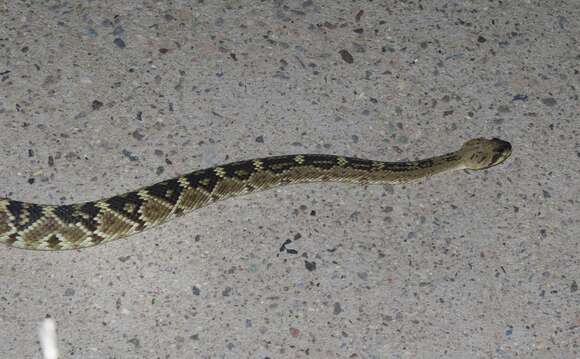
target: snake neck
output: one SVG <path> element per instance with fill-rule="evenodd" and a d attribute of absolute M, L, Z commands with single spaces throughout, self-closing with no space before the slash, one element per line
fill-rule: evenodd
<path fill-rule="evenodd" d="M 384 169 L 390 172 L 389 176 L 392 177 L 394 173 L 400 172 L 395 183 L 405 183 L 412 182 L 444 172 L 448 172 L 463 169 L 465 169 L 460 152 L 454 152 L 439 156 L 413 161 L 390 165 L 386 166 Z"/>

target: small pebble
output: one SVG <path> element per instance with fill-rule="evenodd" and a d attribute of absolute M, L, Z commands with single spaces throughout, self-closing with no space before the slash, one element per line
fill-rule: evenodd
<path fill-rule="evenodd" d="M 348 51 L 343 49 L 344 50 L 340 50 L 339 53 L 344 61 L 347 63 L 351 64 L 354 62 L 354 58 L 352 56 Z"/>
<path fill-rule="evenodd" d="M 103 103 L 101 101 L 95 100 L 91 103 L 92 110 L 96 111 L 103 107 Z"/>
<path fill-rule="evenodd" d="M 119 38 L 115 38 L 113 42 L 118 48 L 124 49 L 126 46 L 125 42 L 121 39 Z"/>
<path fill-rule="evenodd" d="M 126 149 L 123 149 L 121 153 L 131 161 L 138 161 L 139 157 L 133 154 L 133 153 Z"/>
<path fill-rule="evenodd" d="M 507 337 L 508 336 L 511 336 L 513 332 L 513 328 L 512 326 L 508 326 L 508 328 L 505 333 Z"/>
<path fill-rule="evenodd" d="M 312 271 L 316 270 L 316 262 L 312 261 L 312 262 L 305 260 L 305 266 L 308 271 Z"/>

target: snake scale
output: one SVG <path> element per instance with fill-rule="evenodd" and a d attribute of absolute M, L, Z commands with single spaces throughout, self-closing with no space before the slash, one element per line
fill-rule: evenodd
<path fill-rule="evenodd" d="M 0 198 L 0 242 L 18 248 L 40 250 L 55 250 L 78 249 L 108 242 L 140 232 L 168 221 L 173 218 L 220 200 L 289 184 L 313 182 L 344 182 L 362 184 L 389 184 L 404 183 L 428 177 L 441 172 L 463 169 L 481 170 L 504 162 L 511 155 L 511 143 L 497 139 L 478 138 L 467 141 L 458 151 L 426 159 L 404 162 L 385 162 L 331 155 L 305 154 L 279 156 L 236 162 L 196 171 L 134 191 L 104 199 L 82 203 L 55 205 L 29 203 Z"/>

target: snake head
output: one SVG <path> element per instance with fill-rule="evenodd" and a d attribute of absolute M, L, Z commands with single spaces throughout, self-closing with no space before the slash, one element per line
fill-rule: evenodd
<path fill-rule="evenodd" d="M 512 151 L 512 147 L 510 143 L 496 138 L 491 139 L 477 138 L 468 141 L 464 144 L 459 152 L 463 163 L 466 169 L 480 170 L 492 167 L 503 162 L 510 157 Z"/>

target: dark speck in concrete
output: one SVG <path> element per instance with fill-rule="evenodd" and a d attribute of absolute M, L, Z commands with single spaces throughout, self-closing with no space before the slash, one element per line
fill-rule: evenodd
<path fill-rule="evenodd" d="M 339 314 L 343 311 L 339 302 L 335 302 L 334 304 L 333 313 L 334 315 L 338 315 Z"/>
<path fill-rule="evenodd" d="M 348 51 L 343 49 L 344 50 L 340 50 L 339 53 L 344 61 L 347 63 L 351 64 L 354 62 L 354 58 L 353 57 Z"/>
<path fill-rule="evenodd" d="M 513 328 L 510 324 L 510 327 L 509 325 L 505 332 L 506 336 L 511 336 L 513 333 Z"/>
<path fill-rule="evenodd" d="M 196 287 L 198 286 L 193 286 L 192 289 L 192 294 L 195 296 L 199 296 L 201 292 L 200 288 Z"/>
<path fill-rule="evenodd" d="M 256 136 L 255 141 L 258 143 L 264 143 L 264 137 L 261 135 L 257 137 Z"/>
<path fill-rule="evenodd" d="M 229 297 L 231 294 L 233 290 L 234 289 L 230 287 L 226 287 L 222 292 L 222 296 L 227 297 Z"/>
<path fill-rule="evenodd" d="M 305 260 L 305 266 L 308 271 L 312 271 L 316 270 L 316 262 L 312 261 L 312 262 Z"/>
<path fill-rule="evenodd" d="M 96 111 L 102 108 L 103 104 L 102 102 L 98 100 L 94 100 L 91 104 L 91 106 L 92 110 Z"/>
<path fill-rule="evenodd" d="M 130 161 L 138 161 L 139 157 L 134 154 L 128 150 L 127 149 L 123 149 L 122 152 L 123 156 L 127 157 Z"/>
<path fill-rule="evenodd" d="M 547 106 L 552 107 L 556 105 L 557 103 L 556 99 L 549 97 L 551 98 L 545 98 L 541 100 L 542 103 Z"/>
<path fill-rule="evenodd" d="M 126 46 L 125 42 L 121 39 L 119 38 L 115 38 L 113 42 L 118 48 L 124 49 Z"/>

